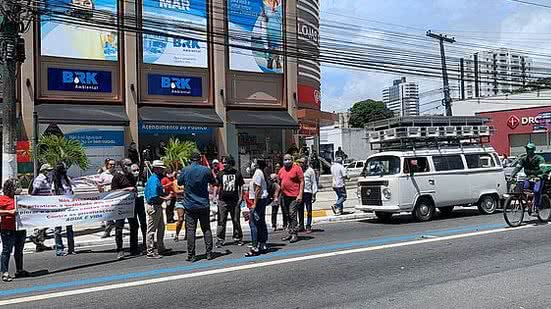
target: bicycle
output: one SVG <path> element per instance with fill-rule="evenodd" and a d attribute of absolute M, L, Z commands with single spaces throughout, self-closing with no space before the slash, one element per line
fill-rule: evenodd
<path fill-rule="evenodd" d="M 540 187 L 543 185 L 540 204 L 536 210 L 533 202 L 534 194 L 532 190 L 530 190 L 530 181 L 535 182 L 534 186 L 538 186 L 538 182 L 533 180 L 528 180 L 520 182 L 513 182 L 511 187 L 515 188 L 509 194 L 509 196 L 505 202 L 503 209 L 504 218 L 507 224 L 512 227 L 518 227 L 524 222 L 524 214 L 527 210 L 529 216 L 536 215 L 540 222 L 548 222 L 551 216 L 551 200 L 547 191 L 544 190 L 546 182 L 551 181 L 546 179 L 546 181 L 539 182 Z"/>

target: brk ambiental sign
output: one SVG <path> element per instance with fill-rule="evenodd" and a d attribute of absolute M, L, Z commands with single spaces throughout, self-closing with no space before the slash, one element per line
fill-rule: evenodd
<path fill-rule="evenodd" d="M 198 77 L 178 76 L 154 74 L 148 74 L 148 95 L 180 96 L 200 97 L 203 95 L 202 90 L 202 78 Z"/>
<path fill-rule="evenodd" d="M 61 68 L 48 68 L 48 90 L 53 91 L 89 92 L 93 92 L 108 93 L 112 92 L 112 73 L 108 71 L 84 70 Z"/>

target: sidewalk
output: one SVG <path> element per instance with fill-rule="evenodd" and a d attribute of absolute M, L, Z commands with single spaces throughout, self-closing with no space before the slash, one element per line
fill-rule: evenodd
<path fill-rule="evenodd" d="M 372 218 L 372 214 L 357 212 L 354 208 L 357 199 L 355 191 L 348 189 L 348 199 L 345 203 L 344 214 L 339 216 L 334 215 L 331 208 L 335 201 L 335 194 L 332 192 L 322 192 L 318 193 L 316 202 L 313 206 L 313 225 L 319 224 Z M 92 226 L 77 226 L 74 228 L 75 234 L 75 241 L 76 251 L 83 247 L 106 245 L 112 244 L 115 248 L 115 241 L 114 237 L 115 233 L 114 228 L 111 234 L 113 236 L 105 239 L 101 238 L 103 231 L 99 224 Z M 175 224 L 169 224 L 166 226 L 165 239 L 173 239 L 175 234 Z M 249 238 L 248 234 L 250 233 L 249 224 L 242 217 L 241 224 L 245 237 L 245 241 Z M 266 220 L 270 233 L 271 231 L 271 205 L 266 209 Z M 233 229 L 231 220 L 228 217 L 226 238 L 230 240 Z M 35 247 L 32 243 L 28 242 L 25 247 L 25 252 L 29 253 L 34 252 Z M 125 248 L 129 239 L 128 230 L 128 224 L 126 224 L 124 234 Z M 46 246 L 54 246 L 54 241 L 53 236 L 45 241 Z M 281 209 L 278 214 L 278 227 L 281 228 L 282 220 Z M 210 223 L 214 234 L 215 234 L 217 223 L 214 221 Z M 197 235 L 202 237 L 202 233 L 198 227 Z M 180 239 L 183 239 L 184 232 L 180 232 Z M 140 231 L 139 238 L 141 243 L 142 239 Z M 63 242 L 66 243 L 65 237 Z"/>

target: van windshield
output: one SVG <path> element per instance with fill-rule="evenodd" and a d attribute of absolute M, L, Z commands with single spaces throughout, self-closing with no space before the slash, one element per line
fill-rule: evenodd
<path fill-rule="evenodd" d="M 373 176 L 394 175 L 400 173 L 400 158 L 395 156 L 379 156 L 381 157 L 376 157 L 368 159 L 368 160 L 362 174 L 366 176 Z"/>

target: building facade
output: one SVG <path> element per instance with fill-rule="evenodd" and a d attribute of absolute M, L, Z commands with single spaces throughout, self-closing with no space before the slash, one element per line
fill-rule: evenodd
<path fill-rule="evenodd" d="M 509 94 L 523 87 L 530 81 L 532 72 L 532 59 L 524 55 L 502 47 L 501 49 L 491 50 L 481 52 L 471 55 L 465 61 L 465 94 L 466 98 L 484 97 L 503 95 Z"/>
<path fill-rule="evenodd" d="M 297 0 L 250 0 L 246 1 L 202 0 L 169 1 L 159 0 L 103 0 L 91 9 L 83 10 L 69 4 L 65 7 L 53 6 L 48 17 L 42 17 L 29 32 L 25 33 L 27 59 L 20 70 L 20 105 L 22 124 L 22 139 L 31 139 L 34 133 L 33 113 L 37 113 L 40 133 L 58 131 L 66 136 L 80 140 L 85 146 L 92 162 L 90 170 L 81 173 L 86 174 L 100 166 L 105 158 L 123 158 L 126 153 L 126 146 L 135 141 L 143 155 L 158 157 L 163 151 L 159 144 L 173 138 L 195 141 L 201 151 L 211 159 L 230 154 L 235 157 L 243 171 L 252 159 L 265 159 L 271 165 L 294 143 L 301 128 L 298 121 L 299 109 L 310 108 L 318 113 L 311 118 L 319 118 L 319 64 L 317 51 L 299 61 L 296 53 L 297 41 L 312 45 L 318 40 L 319 4 L 316 0 L 297 6 Z M 317 13 L 317 19 L 296 11 L 302 5 L 308 13 Z M 56 14 L 63 17 L 63 23 L 50 16 Z"/>
<path fill-rule="evenodd" d="M 383 90 L 382 94 L 383 98 L 383 102 L 387 108 L 391 110 L 394 114 L 394 116 L 415 116 L 419 115 L 419 91 L 417 83 L 413 82 L 407 82 L 405 76 L 400 79 L 394 81 L 392 86 Z"/>

